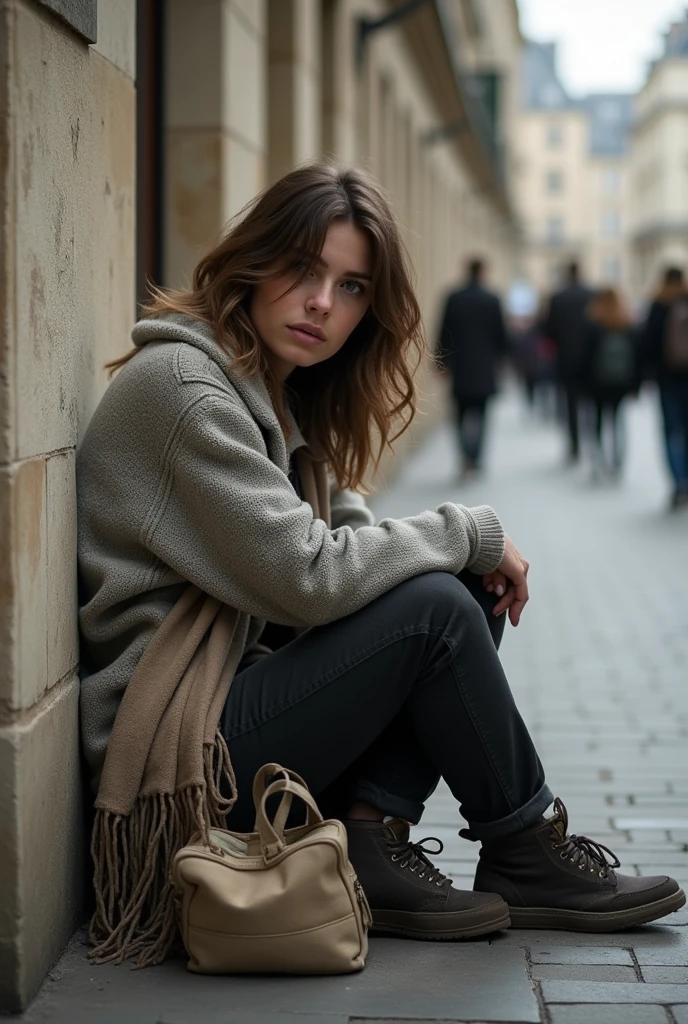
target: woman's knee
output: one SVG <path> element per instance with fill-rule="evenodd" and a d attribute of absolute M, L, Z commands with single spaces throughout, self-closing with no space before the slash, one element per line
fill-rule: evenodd
<path fill-rule="evenodd" d="M 433 621 L 445 627 L 453 621 L 459 622 L 465 627 L 484 628 L 486 619 L 485 612 L 466 586 L 453 574 L 445 572 L 430 572 L 412 578 L 400 586 L 404 589 L 404 598 Z"/>

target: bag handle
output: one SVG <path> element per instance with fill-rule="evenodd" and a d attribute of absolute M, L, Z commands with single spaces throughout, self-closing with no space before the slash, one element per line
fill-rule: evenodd
<path fill-rule="evenodd" d="M 254 778 L 252 792 L 254 806 L 257 811 L 264 793 L 267 787 L 267 781 L 268 777 L 281 775 L 284 780 L 292 779 L 306 788 L 308 788 L 302 777 L 290 769 L 286 769 L 282 765 L 275 763 L 270 763 L 264 765 L 258 769 Z"/>
<path fill-rule="evenodd" d="M 281 852 L 285 846 L 284 827 L 292 802 L 293 796 L 297 796 L 306 806 L 308 811 L 307 824 L 314 825 L 324 820 L 314 798 L 305 786 L 289 778 L 276 780 L 266 789 L 257 808 L 256 829 L 259 834 L 263 856 L 267 860 Z M 267 801 L 270 797 L 279 793 L 284 794 L 273 823 L 269 819 L 266 807 Z"/>
<path fill-rule="evenodd" d="M 268 763 L 259 768 L 254 778 L 252 790 L 252 794 L 254 806 L 256 813 L 256 823 L 253 830 L 258 832 L 257 817 L 262 798 L 268 786 L 267 779 L 272 776 L 281 776 L 282 780 L 287 781 L 291 779 L 305 788 L 308 789 L 307 785 L 301 776 L 295 772 L 276 763 Z"/>

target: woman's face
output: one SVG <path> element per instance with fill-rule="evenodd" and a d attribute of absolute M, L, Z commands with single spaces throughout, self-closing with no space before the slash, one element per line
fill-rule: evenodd
<path fill-rule="evenodd" d="M 372 254 L 368 237 L 363 231 L 344 220 L 334 220 L 329 227 L 319 260 L 314 268 L 295 288 L 291 287 L 304 265 L 297 261 L 290 270 L 255 286 L 250 307 L 250 317 L 259 337 L 270 352 L 279 378 L 284 381 L 296 366 L 308 367 L 332 357 L 344 344 L 369 308 L 372 271 Z"/>

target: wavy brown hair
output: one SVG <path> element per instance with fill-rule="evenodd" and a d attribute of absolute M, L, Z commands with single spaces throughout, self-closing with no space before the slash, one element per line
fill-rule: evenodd
<path fill-rule="evenodd" d="M 606 331 L 620 331 L 627 330 L 631 324 L 631 317 L 618 292 L 614 288 L 608 287 L 599 290 L 594 296 L 587 309 L 587 314 L 590 320 L 599 325 Z"/>
<path fill-rule="evenodd" d="M 666 305 L 670 305 L 678 299 L 684 297 L 687 291 L 685 278 L 682 269 L 677 267 L 668 267 L 664 272 L 661 286 L 653 301 L 659 303 Z"/>
<path fill-rule="evenodd" d="M 238 216 L 223 239 L 197 264 L 190 290 L 154 290 L 152 299 L 143 310 L 144 317 L 161 317 L 173 311 L 210 324 L 234 371 L 264 378 L 282 428 L 286 431 L 285 397 L 315 455 L 328 463 L 340 487 L 360 488 L 367 471 L 378 466 L 383 453 L 408 428 L 417 408 L 413 375 L 425 351 L 420 309 L 412 286 L 407 254 L 389 206 L 377 184 L 361 170 L 318 164 L 295 169 L 255 198 Z M 297 256 L 304 262 L 295 285 L 315 266 L 331 222 L 341 218 L 365 232 L 371 245 L 373 274 L 369 309 L 344 346 L 329 359 L 311 367 L 295 367 L 283 390 L 276 380 L 268 352 L 255 331 L 248 313 L 253 286 L 292 267 Z M 108 365 L 113 372 L 134 356 L 136 350 Z"/>

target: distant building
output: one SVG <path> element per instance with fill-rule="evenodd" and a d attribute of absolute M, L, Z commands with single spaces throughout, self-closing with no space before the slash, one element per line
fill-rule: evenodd
<path fill-rule="evenodd" d="M 595 94 L 576 100 L 567 93 L 557 73 L 555 43 L 527 42 L 522 55 L 521 103 L 516 134 L 518 155 L 514 176 L 515 199 L 523 225 L 524 240 L 523 275 L 543 294 L 559 284 L 563 263 L 577 259 L 590 282 L 628 286 L 629 280 L 627 197 L 629 132 L 632 113 L 632 97 L 624 94 Z"/>
<path fill-rule="evenodd" d="M 688 267 L 688 13 L 683 20 L 672 25 L 665 36 L 664 53 L 650 67 L 645 84 L 636 98 L 632 138 L 631 169 L 631 203 L 632 283 L 637 295 L 648 295 L 663 267 L 672 264 Z"/>

